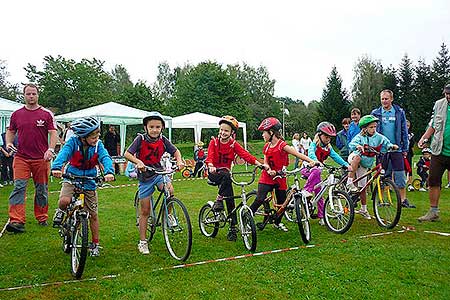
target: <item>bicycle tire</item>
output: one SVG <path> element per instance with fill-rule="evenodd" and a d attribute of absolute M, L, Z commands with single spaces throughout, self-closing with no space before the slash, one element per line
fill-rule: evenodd
<path fill-rule="evenodd" d="M 377 185 L 375 185 L 375 189 L 372 196 L 374 212 L 378 225 L 387 229 L 391 229 L 395 227 L 398 223 L 400 219 L 401 213 L 401 198 L 399 190 L 392 180 L 388 178 L 381 178 L 380 181 L 380 188 L 382 192 L 382 196 L 380 197 Z M 396 199 L 391 199 L 393 195 Z M 389 201 L 385 201 L 386 198 Z"/>
<path fill-rule="evenodd" d="M 310 242 L 311 238 L 310 224 L 309 221 L 306 211 L 308 209 L 305 202 L 308 201 L 303 197 L 305 196 L 296 195 L 295 197 L 294 195 L 295 201 L 295 208 L 298 227 L 301 238 L 306 245 Z"/>
<path fill-rule="evenodd" d="M 284 213 L 285 218 L 290 222 L 292 222 L 296 223 L 297 221 L 295 209 L 295 200 L 294 195 L 296 191 L 292 190 L 294 189 L 289 189 L 287 193 L 287 195 L 286 199 L 290 199 L 287 206 L 286 207 Z"/>
<path fill-rule="evenodd" d="M 146 232 L 145 237 L 146 235 L 146 239 L 149 243 L 153 238 L 154 234 L 156 230 L 156 226 L 153 223 L 153 217 L 150 215 L 147 221 L 147 225 Z M 136 220 L 136 226 L 139 233 L 139 224 L 140 208 L 139 191 L 136 191 L 134 201 L 135 212 Z"/>
<path fill-rule="evenodd" d="M 190 178 L 193 173 L 193 169 L 189 167 L 184 167 L 181 171 L 182 177 L 185 178 Z"/>
<path fill-rule="evenodd" d="M 251 212 L 245 209 L 244 209 L 242 210 L 241 211 L 241 221 L 242 219 L 241 228 L 241 234 L 244 244 L 245 248 L 249 251 L 253 252 L 256 250 L 257 244 L 257 236 L 255 223 L 253 218 Z"/>
<path fill-rule="evenodd" d="M 324 221 L 328 229 L 333 232 L 338 234 L 342 234 L 348 231 L 352 225 L 354 218 L 354 209 L 353 202 L 348 194 L 342 191 L 338 190 L 334 190 L 332 196 L 332 201 L 330 201 L 330 197 L 327 197 L 324 204 Z"/>
<path fill-rule="evenodd" d="M 413 180 L 412 185 L 417 192 L 421 187 L 421 180 L 417 178 Z"/>
<path fill-rule="evenodd" d="M 71 260 L 71 268 L 72 274 L 76 279 L 80 279 L 84 270 L 87 256 L 88 248 L 88 218 L 84 215 L 80 215 L 78 219 L 77 223 L 72 232 L 72 237 Z"/>
<path fill-rule="evenodd" d="M 162 207 L 165 211 L 163 213 L 162 228 L 165 244 L 171 256 L 177 260 L 184 261 L 189 257 L 192 246 L 192 229 L 188 212 L 184 204 L 179 199 L 172 197 L 167 200 L 166 207 Z M 169 224 L 168 214 L 170 213 L 173 217 L 176 224 Z"/>
<path fill-rule="evenodd" d="M 212 238 L 216 237 L 217 234 L 219 229 L 219 223 L 216 218 L 216 215 L 212 209 L 211 205 L 207 204 L 206 204 L 200 209 L 198 223 L 199 221 L 199 227 L 201 232 L 204 236 Z"/>

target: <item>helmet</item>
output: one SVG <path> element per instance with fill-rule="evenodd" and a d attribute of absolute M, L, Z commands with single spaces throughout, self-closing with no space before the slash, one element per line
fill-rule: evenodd
<path fill-rule="evenodd" d="M 153 111 L 152 112 L 148 112 L 150 113 L 145 117 L 143 119 L 143 125 L 146 126 L 149 120 L 160 120 L 162 123 L 164 129 L 165 127 L 165 122 L 163 117 L 159 112 Z"/>
<path fill-rule="evenodd" d="M 87 136 L 95 130 L 99 128 L 100 127 L 100 123 L 98 119 L 94 117 L 84 117 L 86 118 L 81 118 L 73 121 L 71 124 L 71 128 L 73 131 L 75 135 L 82 138 Z"/>
<path fill-rule="evenodd" d="M 334 125 L 328 122 L 321 122 L 317 127 L 316 131 L 319 133 L 323 133 L 329 136 L 334 137 L 336 136 L 336 130 Z"/>
<path fill-rule="evenodd" d="M 200 140 L 197 144 L 198 147 L 203 147 L 204 145 L 205 144 L 201 141 Z"/>
<path fill-rule="evenodd" d="M 364 115 L 359 121 L 358 127 L 363 128 L 365 127 L 371 123 L 376 122 L 380 121 L 379 120 L 378 118 L 372 115 Z"/>
<path fill-rule="evenodd" d="M 429 153 L 431 153 L 431 149 L 429 148 L 425 148 L 423 149 L 422 150 L 422 154 Z"/>
<path fill-rule="evenodd" d="M 280 121 L 277 118 L 273 117 L 268 117 L 262 121 L 258 128 L 259 131 L 267 131 L 271 129 L 275 131 L 279 131 L 282 127 L 282 125 Z"/>
<path fill-rule="evenodd" d="M 236 131 L 238 130 L 239 126 L 239 124 L 235 117 L 227 115 L 225 116 L 224 116 L 220 119 L 219 124 L 225 123 L 232 127 L 233 130 Z"/>

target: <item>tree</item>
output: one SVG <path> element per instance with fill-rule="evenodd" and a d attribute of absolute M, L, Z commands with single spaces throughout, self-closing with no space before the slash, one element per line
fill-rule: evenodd
<path fill-rule="evenodd" d="M 342 84 L 342 80 L 335 66 L 334 65 L 328 78 L 326 86 L 323 91 L 322 97 L 318 107 L 318 112 L 319 116 L 322 121 L 328 121 L 335 125 L 335 126 L 341 123 L 342 119 L 348 116 L 349 112 L 350 102 L 348 98 L 347 92 L 343 89 Z"/>
<path fill-rule="evenodd" d="M 449 52 L 445 43 L 443 43 L 437 57 L 434 59 L 431 70 L 432 82 L 432 90 L 431 101 L 435 101 L 443 97 L 442 93 L 443 89 L 446 84 L 450 83 L 450 57 Z"/>
<path fill-rule="evenodd" d="M 0 60 L 0 97 L 8 99 L 13 100 L 17 99 L 19 94 L 19 88 L 17 84 L 12 84 L 6 79 L 8 78 L 10 74 L 7 70 L 7 65 L 6 61 L 2 60 Z"/>
<path fill-rule="evenodd" d="M 430 101 L 432 98 L 432 79 L 431 70 L 430 66 L 425 63 L 424 59 L 419 59 L 418 63 L 414 70 L 415 72 L 415 80 L 413 86 L 414 99 L 415 99 L 414 105 L 411 111 L 411 126 L 413 131 L 416 136 L 422 135 L 426 128 L 431 116 L 434 101 Z"/>
<path fill-rule="evenodd" d="M 399 88 L 398 85 L 397 70 L 391 64 L 389 67 L 383 70 L 383 89 L 388 89 L 392 91 L 393 91 L 394 95 L 398 95 Z"/>
<path fill-rule="evenodd" d="M 354 80 L 352 92 L 353 96 L 353 106 L 359 108 L 363 115 L 370 113 L 374 108 L 379 106 L 379 94 L 384 88 L 384 78 L 382 64 L 378 61 L 374 61 L 367 56 L 362 56 L 357 62 L 354 68 Z"/>
<path fill-rule="evenodd" d="M 163 62 L 158 65 L 158 73 L 156 82 L 152 85 L 152 92 L 155 99 L 159 102 L 165 107 L 168 106 L 173 97 L 178 73 L 179 73 L 180 69 L 178 68 L 173 71 L 170 68 L 169 64 L 167 62 Z"/>
<path fill-rule="evenodd" d="M 406 112 L 407 119 L 411 119 L 411 113 L 414 107 L 414 103 L 415 101 L 413 91 L 413 83 L 414 79 L 413 72 L 413 67 L 412 63 L 406 53 L 402 59 L 399 69 L 399 89 L 397 98 L 394 93 L 395 100 Z"/>

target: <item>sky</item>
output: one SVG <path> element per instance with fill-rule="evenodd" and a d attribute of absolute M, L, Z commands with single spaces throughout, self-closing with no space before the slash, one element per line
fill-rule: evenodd
<path fill-rule="evenodd" d="M 306 1 L 296 0 L 267 1 L 263 0 L 191 1 L 89 0 L 65 1 L 42 0 L 38 1 L 13 0 L 0 3 L 2 30 L 0 48 L 0 60 L 6 61 L 9 74 L 8 81 L 14 83 L 26 82 L 24 67 L 30 63 L 42 70 L 44 57 L 48 55 L 56 56 L 60 55 L 68 59 L 96 58 L 105 61 L 105 70 L 110 71 L 117 63 L 126 67 L 133 82 L 141 79 L 151 84 L 156 80 L 158 63 L 166 61 L 173 68 L 187 63 L 194 64 L 208 60 L 224 64 L 246 63 L 254 67 L 262 65 L 268 69 L 271 79 L 275 79 L 275 95 L 309 102 L 320 99 L 332 67 L 336 66 L 346 89 L 350 91 L 353 81 L 353 68 L 359 57 L 366 55 L 386 66 L 397 67 L 406 53 L 414 63 L 421 57 L 430 65 L 444 42 L 450 49 L 450 1 L 444 0 L 417 1 L 391 0 Z"/>

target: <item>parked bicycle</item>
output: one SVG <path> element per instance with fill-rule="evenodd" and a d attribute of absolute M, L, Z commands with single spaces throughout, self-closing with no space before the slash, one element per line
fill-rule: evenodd
<path fill-rule="evenodd" d="M 373 183 L 372 193 L 373 211 L 379 226 L 389 229 L 394 228 L 399 222 L 401 215 L 401 198 L 399 190 L 391 178 L 385 177 L 385 171 L 383 168 L 383 163 L 379 162 L 376 166 L 369 170 L 364 174 L 352 181 L 355 185 L 360 181 L 364 179 L 368 179 L 365 185 L 354 192 L 348 191 L 355 206 L 360 199 L 361 193 Z M 348 175 L 343 176 L 338 184 L 340 188 L 347 189 L 346 184 Z M 372 147 L 368 147 L 367 151 L 373 152 L 379 155 L 380 153 Z M 387 152 L 384 159 L 389 160 L 391 152 Z"/>
<path fill-rule="evenodd" d="M 206 164 L 203 160 L 202 162 L 202 166 L 199 169 L 195 175 L 194 176 L 195 165 L 190 165 L 186 163 L 185 164 L 185 165 L 180 171 L 183 177 L 186 178 L 196 177 L 196 176 L 204 178 L 208 177 L 208 172 Z"/>
<path fill-rule="evenodd" d="M 151 211 L 148 219 L 146 233 L 146 238 L 149 243 L 152 240 L 157 227 L 161 226 L 165 244 L 170 255 L 176 260 L 185 261 L 190 256 L 192 245 L 192 229 L 189 215 L 186 207 L 180 200 L 170 195 L 168 188 L 168 177 L 176 171 L 176 167 L 168 169 L 161 170 L 146 166 L 146 169 L 159 175 L 163 175 L 163 187 L 155 203 L 153 196 L 151 199 Z M 134 204 L 136 216 L 136 226 L 139 227 L 140 203 L 138 190 L 134 199 Z M 156 214 L 158 207 L 159 203 L 159 213 Z"/>
<path fill-rule="evenodd" d="M 62 238 L 62 248 L 65 253 L 71 254 L 71 271 L 73 276 L 77 279 L 81 278 L 85 265 L 88 252 L 88 242 L 89 228 L 88 224 L 89 216 L 89 212 L 83 209 L 84 207 L 85 191 L 83 187 L 84 181 L 93 180 L 98 183 L 103 181 L 103 177 L 99 176 L 95 177 L 79 176 L 68 174 L 64 174 L 61 176 L 74 186 L 74 192 L 69 205 L 60 226 L 59 233 Z"/>
<path fill-rule="evenodd" d="M 201 233 L 207 237 L 214 238 L 217 234 L 219 229 L 224 227 L 231 222 L 233 215 L 238 214 L 238 228 L 240 232 L 246 249 L 252 252 L 256 250 L 257 242 L 256 226 L 255 225 L 252 212 L 247 203 L 252 198 L 256 198 L 256 191 L 246 192 L 245 187 L 250 185 L 255 181 L 256 175 L 256 170 L 261 167 L 256 166 L 252 172 L 230 172 L 232 182 L 240 187 L 241 187 L 241 194 L 231 197 L 234 199 L 241 199 L 241 202 L 227 215 L 224 210 L 216 213 L 213 209 L 214 201 L 208 201 L 201 209 L 199 215 L 199 225 Z M 237 175 L 248 175 L 252 175 L 250 181 L 237 181 L 235 177 Z M 207 182 L 212 185 L 216 185 L 213 182 Z M 216 171 L 220 172 L 221 168 Z"/>

